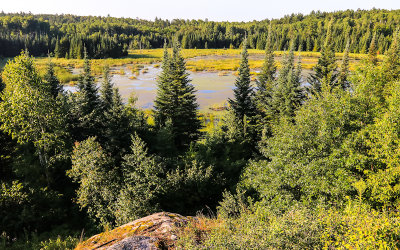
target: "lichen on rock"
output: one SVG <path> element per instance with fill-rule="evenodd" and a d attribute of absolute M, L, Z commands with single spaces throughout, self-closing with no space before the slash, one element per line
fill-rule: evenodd
<path fill-rule="evenodd" d="M 133 249 L 156 249 L 167 248 L 173 245 L 175 240 L 177 240 L 176 232 L 182 227 L 186 225 L 189 221 L 194 219 L 191 217 L 186 217 L 173 213 L 161 212 L 131 222 L 116 228 L 108 232 L 106 232 L 96 235 L 81 243 L 75 248 L 78 250 L 101 249 L 107 249 L 118 250 L 122 249 L 126 250 Z"/>

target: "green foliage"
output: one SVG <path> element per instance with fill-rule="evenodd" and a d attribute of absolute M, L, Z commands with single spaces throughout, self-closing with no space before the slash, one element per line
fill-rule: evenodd
<path fill-rule="evenodd" d="M 255 96 L 255 103 L 258 113 L 259 113 L 257 118 L 258 124 L 257 124 L 259 132 L 268 129 L 268 134 L 270 131 L 268 122 L 271 118 L 268 113 L 270 109 L 273 87 L 274 89 L 277 68 L 275 62 L 272 44 L 272 26 L 269 27 L 268 35 L 265 47 L 265 57 L 263 65 L 261 69 L 261 73 L 256 81 L 257 86 L 257 90 Z"/>
<path fill-rule="evenodd" d="M 212 166 L 205 167 L 203 163 L 200 163 L 195 160 L 187 159 L 174 170 L 167 173 L 166 180 L 167 192 L 162 200 L 162 209 L 169 211 L 172 209 L 182 214 L 194 214 L 202 208 L 205 209 L 209 205 L 214 205 L 216 192 L 214 191 L 219 185 L 220 177 L 214 170 Z"/>
<path fill-rule="evenodd" d="M 349 68 L 349 41 L 348 41 L 343 55 L 341 67 L 340 65 L 340 71 L 338 77 L 338 85 L 342 87 L 343 89 L 347 89 L 350 87 L 349 78 L 350 69 Z M 375 56 L 375 57 L 377 61 L 376 54 Z"/>
<path fill-rule="evenodd" d="M 189 74 L 186 72 L 186 68 L 184 60 L 180 53 L 180 49 L 179 45 L 176 41 L 174 44 L 172 56 L 169 56 L 165 47 L 164 59 L 162 67 L 163 70 L 158 81 L 158 88 L 155 103 L 155 118 L 158 128 L 164 127 L 168 120 L 171 124 L 171 129 L 175 144 L 178 149 L 183 149 L 188 147 L 190 143 L 199 137 L 201 124 L 198 118 L 198 106 L 196 98 L 194 86 L 190 84 Z"/>
<path fill-rule="evenodd" d="M 103 70 L 103 80 L 100 89 L 100 98 L 102 102 L 103 106 L 103 109 L 106 111 L 110 110 L 112 106 L 113 92 L 113 84 L 111 80 L 110 71 L 109 67 L 110 66 L 106 65 Z"/>
<path fill-rule="evenodd" d="M 112 225 L 115 220 L 113 214 L 115 210 L 114 207 L 118 192 L 118 185 L 119 181 L 116 174 L 112 160 L 104 151 L 94 137 L 91 137 L 84 141 L 76 144 L 72 156 L 72 167 L 66 174 L 79 184 L 79 188 L 77 190 L 77 202 L 81 208 L 86 208 L 90 216 L 94 219 L 99 220 L 102 226 Z"/>
<path fill-rule="evenodd" d="M 398 80 L 398 77 L 400 73 L 400 31 L 398 28 L 395 33 L 393 35 L 393 41 L 391 45 L 386 54 L 386 56 L 383 63 L 382 68 L 385 73 L 386 79 L 387 81 L 391 81 Z"/>
<path fill-rule="evenodd" d="M 78 239 L 69 236 L 64 239 L 63 240 L 60 236 L 55 239 L 50 239 L 46 241 L 40 243 L 40 249 L 43 250 L 71 250 L 75 249 L 75 248 L 78 243 Z"/>
<path fill-rule="evenodd" d="M 164 192 L 165 186 L 165 181 L 162 177 L 165 171 L 163 166 L 155 161 L 154 157 L 148 155 L 144 142 L 136 135 L 132 136 L 131 153 L 124 156 L 124 161 L 121 168 L 122 174 L 122 183 L 119 189 L 121 190 L 119 193 L 115 212 L 118 224 L 123 224 L 146 215 L 156 212 L 159 208 L 157 202 L 157 198 Z"/>
<path fill-rule="evenodd" d="M 329 24 L 325 40 L 321 52 L 321 56 L 318 61 L 317 65 L 314 68 L 314 73 L 310 75 L 308 80 L 311 86 L 309 89 L 309 92 L 314 95 L 318 95 L 321 91 L 324 83 L 326 88 L 331 89 L 337 86 L 337 79 L 338 75 L 335 55 L 335 51 L 333 41 L 332 26 L 333 20 L 331 20 Z"/>
<path fill-rule="evenodd" d="M 241 60 L 240 65 L 238 71 L 238 76 L 236 80 L 235 80 L 234 99 L 229 99 L 230 108 L 234 111 L 236 117 L 239 121 L 243 121 L 246 117 L 250 118 L 250 117 L 254 116 L 255 109 L 254 104 L 254 94 L 253 89 L 250 83 L 251 83 L 250 74 L 250 70 L 248 62 L 247 39 L 243 40 L 243 49 L 241 55 Z"/>
<path fill-rule="evenodd" d="M 276 122 L 281 117 L 287 117 L 289 118 L 294 116 L 294 112 L 298 109 L 304 100 L 304 96 L 303 89 L 301 86 L 301 61 L 299 57 L 299 64 L 296 66 L 294 62 L 294 52 L 292 46 L 289 54 L 285 56 L 281 69 L 276 80 L 272 89 L 271 98 L 269 105 L 267 106 L 270 119 Z"/>
<path fill-rule="evenodd" d="M 56 57 L 85 58 L 84 71 L 79 77 L 77 93 L 63 93 L 50 61 L 43 80 L 39 75 L 31 57 L 25 52 L 8 63 L 3 73 L 4 84 L 0 84 L 0 226 L 2 233 L 3 247 L 57 249 L 73 248 L 77 239 L 60 237 L 71 234 L 69 228 L 80 229 L 88 226 L 83 219 L 87 214 L 95 223 L 89 229 L 124 223 L 160 210 L 166 210 L 191 215 L 202 209 L 214 210 L 220 200 L 217 219 L 198 218 L 183 230 L 177 246 L 183 248 L 228 249 L 381 248 L 399 248 L 399 223 L 400 189 L 399 154 L 400 136 L 399 31 L 392 32 L 398 11 L 371 10 L 328 13 L 314 12 L 307 16 L 294 15 L 278 20 L 244 23 L 235 23 L 174 20 L 170 22 L 157 19 L 153 22 L 140 20 L 90 17 L 72 17 L 61 29 L 58 23 L 67 20 L 65 16 L 43 16 L 42 21 L 21 13 L 12 19 L 6 14 L 0 14 L 0 50 L 28 34 L 34 35 L 40 25 L 42 38 L 34 37 L 43 43 L 56 33 L 59 38 L 46 41 L 47 47 L 55 46 Z M 167 43 L 173 37 L 183 40 L 183 47 L 242 47 L 242 58 L 230 111 L 218 120 L 205 115 L 203 121 L 210 119 L 211 126 L 201 134 L 194 86 L 190 82 L 177 40 L 173 45 L 172 55 L 168 53 Z M 124 104 L 118 90 L 114 88 L 108 67 L 104 69 L 103 81 L 99 94 L 88 57 L 119 55 L 128 48 L 160 46 L 163 40 L 165 49 L 154 112 L 136 109 L 134 95 Z M 295 65 L 294 49 L 303 47 L 307 50 L 323 50 L 311 81 L 318 98 L 305 99 L 301 85 L 301 57 Z M 247 48 L 266 48 L 264 62 L 254 95 L 251 83 Z M 369 56 L 350 75 L 349 52 L 366 52 L 369 46 Z M 273 53 L 274 49 L 290 49 L 277 75 Z M 337 66 L 334 51 L 344 51 L 340 71 Z M 83 211 L 79 213 L 70 202 L 73 192 L 78 196 L 74 200 Z M 386 51 L 387 55 L 381 65 L 377 55 Z M 64 176 L 67 168 L 67 175 L 77 184 L 73 186 Z M 42 50 L 30 44 L 37 54 Z M 89 41 L 98 43 L 95 49 Z M 245 33 L 248 38 L 242 43 Z"/>
<path fill-rule="evenodd" d="M 400 204 L 400 194 L 399 183 L 400 177 L 398 157 L 399 157 L 398 152 L 400 140 L 399 136 L 400 132 L 399 123 L 399 119 L 400 115 L 399 110 L 400 94 L 399 96 L 400 84 L 396 83 L 390 90 L 392 94 L 387 99 L 388 106 L 385 112 L 376 120 L 374 124 L 367 129 L 368 134 L 365 143 L 369 148 L 368 153 L 375 161 L 375 168 L 365 166 L 364 171 L 368 188 L 370 193 L 370 199 L 387 207 L 398 207 Z"/>
<path fill-rule="evenodd" d="M 53 97 L 55 98 L 61 93 L 63 93 L 63 88 L 58 78 L 56 77 L 54 67 L 54 63 L 51 62 L 49 57 L 49 61 L 47 66 L 47 70 L 43 80 L 48 86 L 50 88 L 50 92 Z"/>
<path fill-rule="evenodd" d="M 66 209 L 63 205 L 60 194 L 47 188 L 32 188 L 25 186 L 19 181 L 14 181 L 11 183 L 6 183 L 2 181 L 0 187 L 0 227 L 2 230 L 2 234 L 7 234 L 7 242 L 31 232 L 40 232 L 49 231 L 55 228 L 66 220 Z"/>
<path fill-rule="evenodd" d="M 395 249 L 399 247 L 399 213 L 380 213 L 360 204 L 349 202 L 344 211 L 333 208 L 328 209 L 320 207 L 313 209 L 307 209 L 301 206 L 296 206 L 281 215 L 273 213 L 266 208 L 259 207 L 242 212 L 239 217 L 224 219 L 211 219 L 200 217 L 199 221 L 189 224 L 181 234 L 177 244 L 179 248 L 186 249 L 337 249 Z"/>
<path fill-rule="evenodd" d="M 63 108 L 52 96 L 50 87 L 40 79 L 34 66 L 32 58 L 23 52 L 19 57 L 8 63 L 3 73 L 5 81 L 6 87 L 2 95 L 2 101 L 0 104 L 1 123 L 1 128 L 15 139 L 21 144 L 26 143 L 32 143 L 35 147 L 44 175 L 45 173 L 48 186 L 51 181 L 49 171 L 59 155 L 66 153 L 64 150 L 66 133 L 65 128 L 65 120 L 62 114 Z"/>
<path fill-rule="evenodd" d="M 79 78 L 77 86 L 77 93 L 72 95 L 69 101 L 71 106 L 72 106 L 71 111 L 70 122 L 72 127 L 73 133 L 73 138 L 78 141 L 86 140 L 89 136 L 94 136 L 98 135 L 98 129 L 100 125 L 100 107 L 101 103 L 98 96 L 96 84 L 95 84 L 93 75 L 91 73 L 91 66 L 88 57 L 87 53 L 85 51 L 84 69 Z"/>
<path fill-rule="evenodd" d="M 370 45 L 369 49 L 368 58 L 369 62 L 370 62 L 375 65 L 377 65 L 378 62 L 377 55 L 376 33 L 377 32 L 375 32 L 371 42 Z"/>
<path fill-rule="evenodd" d="M 317 202 L 340 202 L 351 190 L 352 175 L 345 165 L 346 156 L 341 150 L 342 144 L 348 135 L 358 128 L 352 124 L 353 111 L 349 94 L 340 90 L 333 93 L 325 92 L 320 99 L 313 99 L 304 104 L 296 114 L 293 124 L 290 120 L 283 120 L 274 128 L 273 137 L 267 140 L 261 149 L 268 161 L 251 162 L 243 175 L 243 185 L 252 190 L 256 190 L 260 198 L 266 203 L 275 202 L 278 209 L 283 209 L 294 202 L 301 202 L 307 204 L 313 204 Z"/>

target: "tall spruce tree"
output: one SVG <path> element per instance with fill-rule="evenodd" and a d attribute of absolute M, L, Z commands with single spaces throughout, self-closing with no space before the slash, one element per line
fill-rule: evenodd
<path fill-rule="evenodd" d="M 103 69 L 103 80 L 100 89 L 100 98 L 102 103 L 102 107 L 104 111 L 105 111 L 109 110 L 112 106 L 113 98 L 113 84 L 111 80 L 110 71 L 109 67 L 107 64 Z"/>
<path fill-rule="evenodd" d="M 241 59 L 240 66 L 238 72 L 238 76 L 235 81 L 234 98 L 228 100 L 231 107 L 235 115 L 238 120 L 243 121 L 245 117 L 249 118 L 254 116 L 255 112 L 254 97 L 254 93 L 253 88 L 251 85 L 250 70 L 248 60 L 247 41 L 246 37 L 243 43 L 243 49 L 241 55 Z"/>
<path fill-rule="evenodd" d="M 270 134 L 270 130 L 266 126 L 271 117 L 268 116 L 268 111 L 270 108 L 271 103 L 272 91 L 274 84 L 276 76 L 276 72 L 277 68 L 275 63 L 273 46 L 272 41 L 272 26 L 270 25 L 265 47 L 265 57 L 263 65 L 259 77 L 256 82 L 257 86 L 257 91 L 255 97 L 257 111 L 256 118 L 256 130 L 260 136 L 262 131 L 264 131 L 264 134 Z"/>
<path fill-rule="evenodd" d="M 55 99 L 59 94 L 63 93 L 63 88 L 58 78 L 56 77 L 54 67 L 55 66 L 53 62 L 52 63 L 50 58 L 49 56 L 49 61 L 47 65 L 47 70 L 45 75 L 44 76 L 44 81 L 48 86 L 50 89 L 51 94 Z"/>
<path fill-rule="evenodd" d="M 98 94 L 98 90 L 94 81 L 94 77 L 92 75 L 90 62 L 88 58 L 87 52 L 85 47 L 84 54 L 84 67 L 83 71 L 79 77 L 77 88 L 78 90 L 75 96 L 73 95 L 71 99 L 72 105 L 71 115 L 71 119 L 72 133 L 75 140 L 81 141 L 86 139 L 91 136 L 98 136 L 98 130 L 101 107 L 101 103 Z"/>
<path fill-rule="evenodd" d="M 338 77 L 338 83 L 342 88 L 343 89 L 348 89 L 350 86 L 348 79 L 349 71 L 349 41 L 347 41 L 346 47 L 343 56 L 342 63 L 340 69 L 340 73 Z"/>
<path fill-rule="evenodd" d="M 328 28 L 324 44 L 321 51 L 321 55 L 316 66 L 314 68 L 314 73 L 309 76 L 308 80 L 311 86 L 307 89 L 311 94 L 315 95 L 321 92 L 321 84 L 324 83 L 328 84 L 330 88 L 337 86 L 337 75 L 338 77 L 337 67 L 334 48 L 334 44 L 332 34 L 332 25 L 333 21 L 332 19 L 328 25 Z"/>
<path fill-rule="evenodd" d="M 121 159 L 120 157 L 125 153 L 128 148 L 129 144 L 129 138 L 131 133 L 129 124 L 129 120 L 128 115 L 125 111 L 121 96 L 120 96 L 118 88 L 113 88 L 112 99 L 111 107 L 108 110 L 104 111 L 105 130 L 103 135 L 101 135 L 105 137 L 105 149 L 113 155 L 117 160 L 117 161 Z"/>
<path fill-rule="evenodd" d="M 378 61 L 377 55 L 376 38 L 376 32 L 375 32 L 372 39 L 370 44 L 368 58 L 369 62 L 373 64 L 373 65 L 377 65 Z"/>
<path fill-rule="evenodd" d="M 180 53 L 180 46 L 178 42 L 174 42 L 172 55 L 171 58 L 166 50 L 164 55 L 163 70 L 159 78 L 157 96 L 155 102 L 155 113 L 157 125 L 160 128 L 165 126 L 168 120 L 170 120 L 175 144 L 179 149 L 184 149 L 193 141 L 199 137 L 201 124 L 198 118 L 198 106 L 194 86 L 190 84 L 189 74 L 186 71 L 185 61 L 184 60 Z"/>
<path fill-rule="evenodd" d="M 157 84 L 158 89 L 157 90 L 157 95 L 154 106 L 156 111 L 155 114 L 156 125 L 160 127 L 164 126 L 168 118 L 169 114 L 166 109 L 172 97 L 169 88 L 171 75 L 170 70 L 170 60 L 171 60 L 166 41 L 164 41 L 164 51 L 162 64 L 161 68 L 163 69 L 158 77 Z"/>
<path fill-rule="evenodd" d="M 283 116 L 293 118 L 295 110 L 299 107 L 304 99 L 304 92 L 301 86 L 301 59 L 299 55 L 299 61 L 297 66 L 295 65 L 293 48 L 295 47 L 293 41 L 288 55 L 285 56 L 283 62 L 282 67 L 279 72 L 276 82 L 272 91 L 272 96 L 270 108 L 270 115 L 273 120 L 277 120 Z"/>
<path fill-rule="evenodd" d="M 382 65 L 382 68 L 385 75 L 387 79 L 387 81 L 391 81 L 399 79 L 400 73 L 400 30 L 398 29 L 397 29 L 393 36 L 393 40 L 391 45 L 388 51 L 387 50 L 386 56 Z"/>
<path fill-rule="evenodd" d="M 268 95 L 268 92 L 272 89 L 272 85 L 275 79 L 276 70 L 277 68 L 275 63 L 273 46 L 272 41 L 272 26 L 270 25 L 268 34 L 265 47 L 265 57 L 263 65 L 261 69 L 261 72 L 257 81 L 256 80 L 257 85 L 258 95 L 263 96 Z"/>

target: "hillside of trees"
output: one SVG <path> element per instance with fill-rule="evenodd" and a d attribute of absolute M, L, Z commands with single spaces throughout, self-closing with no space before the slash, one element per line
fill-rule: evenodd
<path fill-rule="evenodd" d="M 162 48 L 165 39 L 171 46 L 173 39 L 178 39 L 181 43 L 183 48 L 239 48 L 246 34 L 249 48 L 264 49 L 269 25 L 272 24 L 272 49 L 281 51 L 289 49 L 291 41 L 294 40 L 296 50 L 299 46 L 304 51 L 320 51 L 323 46 L 329 21 L 333 18 L 334 22 L 332 26 L 334 48 L 336 52 L 342 52 L 345 48 L 348 39 L 350 53 L 366 53 L 375 34 L 377 50 L 381 55 L 387 51 L 392 42 L 393 34 L 400 22 L 400 10 L 374 10 L 340 11 L 331 13 L 323 12 L 313 12 L 308 15 L 294 14 L 278 19 L 248 22 L 217 22 L 205 20 L 183 20 L 179 19 L 169 20 L 156 19 L 152 21 L 138 19 L 105 17 L 62 15 L 34 15 L 27 13 L 0 14 L 0 56 L 7 57 L 13 57 L 18 55 L 20 51 L 27 48 L 33 56 L 44 56 L 51 52 L 57 57 L 74 58 L 83 58 L 85 46 L 90 58 L 121 57 L 127 55 L 127 49 L 156 48 Z"/>
<path fill-rule="evenodd" d="M 395 31 L 382 63 L 378 63 L 377 57 L 380 45 L 378 32 L 374 34 L 367 50 L 369 56 L 353 71 L 349 71 L 350 36 L 344 42 L 343 58 L 335 58 L 337 20 L 331 19 L 328 23 L 318 62 L 307 79 L 308 84 L 303 84 L 301 57 L 296 60 L 297 38 L 293 38 L 278 72 L 274 54 L 274 33 L 268 31 L 265 40 L 265 60 L 255 87 L 251 83 L 248 53 L 251 37 L 243 38 L 241 60 L 227 114 L 211 126 L 204 126 L 207 121 L 200 121 L 195 87 L 191 83 L 178 39 L 172 42 L 173 51 L 169 53 L 169 43 L 165 41 L 162 70 L 159 76 L 154 108 L 150 114 L 136 108 L 134 95 L 124 104 L 110 77 L 109 67 L 104 67 L 100 89 L 95 84 L 87 49 L 83 46 L 84 67 L 77 84 L 77 93 L 64 92 L 54 72 L 54 65 L 49 60 L 47 72 L 43 77 L 39 75 L 32 56 L 26 51 L 8 62 L 3 71 L 0 84 L 0 247 L 11 249 L 72 249 L 84 237 L 159 211 L 168 211 L 194 216 L 198 211 L 216 215 L 199 228 L 188 228 L 176 244 L 185 249 L 241 249 L 245 248 L 266 249 L 350 248 L 363 249 L 383 248 L 395 249 L 400 247 L 400 173 L 399 168 L 400 126 L 400 30 Z M 276 30 L 273 24 L 268 29 Z"/>

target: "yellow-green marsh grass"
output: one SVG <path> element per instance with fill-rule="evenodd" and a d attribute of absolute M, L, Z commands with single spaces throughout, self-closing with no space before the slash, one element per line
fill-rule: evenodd
<path fill-rule="evenodd" d="M 224 71 L 222 72 L 236 71 L 239 66 L 241 49 L 185 49 L 181 52 L 187 63 L 187 69 L 194 72 L 203 71 Z M 128 56 L 124 58 L 114 59 L 95 59 L 91 60 L 93 74 L 97 75 L 101 75 L 104 66 L 107 65 L 111 67 L 127 66 L 131 70 L 132 74 L 139 75 L 143 65 L 155 64 L 159 68 L 163 55 L 163 49 L 149 49 L 147 50 L 130 50 Z M 83 67 L 84 59 L 79 59 L 52 58 L 52 62 L 56 64 L 56 74 L 62 83 L 66 83 L 76 81 L 78 77 L 71 73 L 70 69 Z M 249 65 L 252 70 L 261 68 L 263 62 L 264 50 L 249 49 Z M 312 69 L 318 61 L 319 52 L 300 52 L 302 60 L 302 65 L 303 69 Z M 358 61 L 367 58 L 366 54 L 356 54 L 350 53 L 350 68 L 354 69 Z M 45 66 L 48 62 L 48 57 L 36 58 L 36 63 L 43 73 Z M 280 64 L 283 55 L 288 53 L 283 51 L 276 51 L 275 53 L 278 69 Z M 335 53 L 339 64 L 344 53 Z M 377 59 L 382 60 L 383 55 L 379 55 Z M 299 55 L 297 51 L 295 56 Z M 144 69 L 142 73 L 146 72 Z"/>

